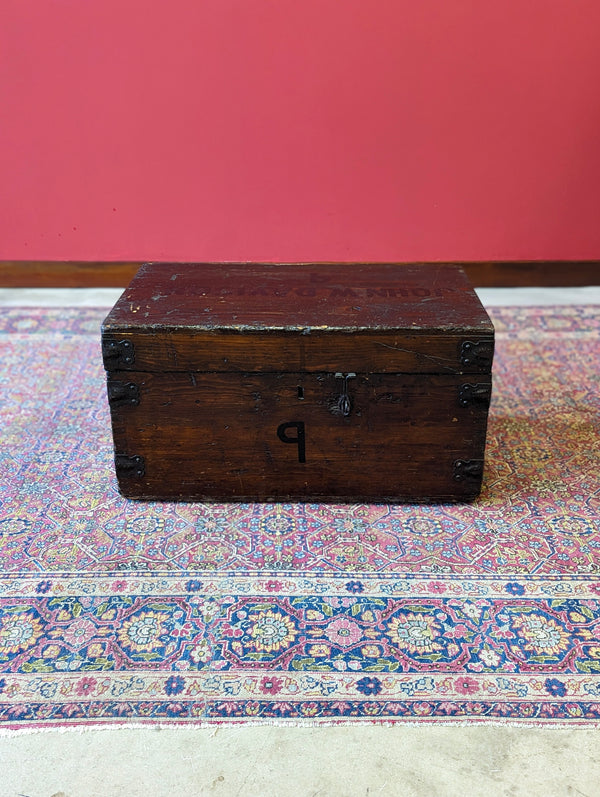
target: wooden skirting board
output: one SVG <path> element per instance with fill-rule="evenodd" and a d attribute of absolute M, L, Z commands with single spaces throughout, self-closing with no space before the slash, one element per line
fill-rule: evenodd
<path fill-rule="evenodd" d="M 0 287 L 123 287 L 127 285 L 142 262 L 33 261 L 0 261 Z M 573 287 L 600 284 L 600 260 L 587 261 L 529 261 L 459 262 L 464 268 L 472 284 L 477 287 Z"/>

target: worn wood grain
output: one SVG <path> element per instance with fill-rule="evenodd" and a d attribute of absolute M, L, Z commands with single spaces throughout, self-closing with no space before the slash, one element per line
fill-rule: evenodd
<path fill-rule="evenodd" d="M 120 473 L 120 488 L 128 497 L 197 500 L 469 500 L 479 493 L 481 477 L 457 479 L 456 461 L 484 460 L 487 402 L 461 403 L 461 389 L 466 380 L 459 376 L 358 374 L 348 380 L 346 416 L 340 406 L 345 380 L 332 374 L 146 373 L 120 372 L 110 375 L 109 388 L 117 381 L 138 386 L 140 403 L 112 407 L 115 450 L 118 455 L 144 458 L 144 476 L 136 475 L 135 469 Z M 477 378 L 478 389 L 490 388 L 490 375 Z"/>
<path fill-rule="evenodd" d="M 390 333 L 369 333 L 365 331 L 342 333 L 313 332 L 309 335 L 267 332 L 223 334 L 207 331 L 192 333 L 182 330 L 166 335 L 158 331 L 144 332 L 107 330 L 104 334 L 104 350 L 112 344 L 116 347 L 125 342 L 131 346 L 132 362 L 125 362 L 109 352 L 106 361 L 106 370 L 187 371 L 216 371 L 229 370 L 241 373 L 252 371 L 269 372 L 306 370 L 310 372 L 341 371 L 393 373 L 398 372 L 419 373 L 489 373 L 494 334 L 487 329 L 485 336 L 467 329 L 451 335 L 416 334 L 409 331 Z M 467 359 L 462 356 L 463 347 L 468 341 L 483 346 L 489 357 Z"/>

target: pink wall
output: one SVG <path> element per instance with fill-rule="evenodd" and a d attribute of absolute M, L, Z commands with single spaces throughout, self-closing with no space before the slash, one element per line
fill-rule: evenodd
<path fill-rule="evenodd" d="M 600 2 L 594 0 L 139 0 L 3 0 L 0 30 L 0 259 L 155 259 L 376 260 L 600 258 Z"/>

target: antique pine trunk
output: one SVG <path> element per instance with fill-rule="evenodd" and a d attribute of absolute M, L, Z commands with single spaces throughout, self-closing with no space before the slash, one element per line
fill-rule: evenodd
<path fill-rule="evenodd" d="M 469 501 L 479 494 L 482 478 L 494 339 L 493 326 L 461 269 L 451 265 L 404 265 L 150 264 L 143 266 L 103 323 L 102 343 L 114 437 L 116 473 L 121 492 L 132 499 L 285 501 Z"/>

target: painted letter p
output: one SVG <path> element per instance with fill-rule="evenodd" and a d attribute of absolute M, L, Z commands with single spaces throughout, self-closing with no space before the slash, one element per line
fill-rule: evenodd
<path fill-rule="evenodd" d="M 285 443 L 296 444 L 298 447 L 298 460 L 301 464 L 306 462 L 305 447 L 305 427 L 304 422 L 286 422 L 279 425 L 277 429 L 277 434 L 280 440 Z M 296 429 L 296 436 L 288 436 L 287 432 L 292 429 Z"/>

